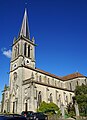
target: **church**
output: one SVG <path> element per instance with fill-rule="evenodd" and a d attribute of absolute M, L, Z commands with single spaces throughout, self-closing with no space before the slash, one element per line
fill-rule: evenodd
<path fill-rule="evenodd" d="M 41 102 L 44 101 L 48 103 L 52 102 L 56 104 L 61 110 L 61 106 L 63 105 L 65 109 L 70 102 L 72 103 L 72 99 L 74 95 L 74 91 L 77 85 L 87 84 L 87 77 L 83 75 L 78 72 L 70 74 L 66 76 L 62 77 L 57 76 L 51 73 L 49 73 L 43 70 L 36 68 L 35 52 L 35 48 L 36 46 L 34 36 L 31 40 L 30 35 L 30 33 L 28 23 L 28 18 L 27 11 L 25 8 L 25 11 L 19 35 L 17 38 L 18 39 L 14 38 L 12 48 L 12 55 L 10 63 L 9 83 L 9 87 L 5 85 L 2 95 L 2 99 L 1 110 L 3 112 L 17 113 L 19 114 L 23 111 L 36 111 L 39 107 Z"/>

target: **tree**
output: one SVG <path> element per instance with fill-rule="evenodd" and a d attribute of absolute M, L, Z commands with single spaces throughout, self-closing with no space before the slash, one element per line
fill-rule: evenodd
<path fill-rule="evenodd" d="M 58 106 L 52 102 L 51 103 L 47 103 L 43 101 L 40 105 L 39 109 L 37 110 L 40 112 L 46 113 L 49 114 L 53 114 L 57 113 L 60 114 L 60 111 Z"/>
<path fill-rule="evenodd" d="M 87 85 L 83 85 L 81 86 L 77 86 L 75 90 L 75 98 L 77 102 L 79 107 L 79 111 L 81 116 L 87 116 Z"/>
<path fill-rule="evenodd" d="M 70 117 L 76 116 L 75 115 L 75 108 L 73 103 L 69 103 L 67 106 L 67 113 L 68 111 L 67 115 Z"/>

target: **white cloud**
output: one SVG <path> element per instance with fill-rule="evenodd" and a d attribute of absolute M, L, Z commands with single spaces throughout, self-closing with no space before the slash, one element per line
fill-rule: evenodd
<path fill-rule="evenodd" d="M 6 50 L 6 48 L 4 48 L 1 50 L 3 54 L 4 55 L 9 58 L 11 58 L 12 52 L 11 50 Z"/>

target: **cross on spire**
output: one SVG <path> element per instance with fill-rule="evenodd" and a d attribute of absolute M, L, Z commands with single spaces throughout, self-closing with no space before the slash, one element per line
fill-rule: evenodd
<path fill-rule="evenodd" d="M 19 35 L 20 37 L 22 35 L 23 36 L 29 39 L 30 39 L 30 35 L 28 23 L 27 10 L 25 8 L 25 11 L 22 23 L 21 29 Z"/>

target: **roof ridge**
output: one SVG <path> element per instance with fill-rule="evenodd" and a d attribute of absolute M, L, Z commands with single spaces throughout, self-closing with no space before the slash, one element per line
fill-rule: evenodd
<path fill-rule="evenodd" d="M 61 77 L 64 77 L 75 74 L 79 74 L 85 76 L 79 72 L 76 72 L 72 73 Z"/>
<path fill-rule="evenodd" d="M 69 80 L 80 77 L 87 77 L 82 74 L 78 72 L 75 72 L 66 76 L 61 77 L 56 75 L 49 72 L 47 72 L 39 68 L 34 68 L 36 69 L 29 67 L 28 68 L 35 70 L 35 71 L 40 72 L 44 74 L 52 77 L 58 79 L 62 81 L 66 81 Z"/>
<path fill-rule="evenodd" d="M 66 80 L 67 80 L 79 77 L 86 77 L 84 75 L 79 72 L 74 72 L 74 73 L 66 75 L 66 76 L 61 77 L 61 79 Z"/>
<path fill-rule="evenodd" d="M 51 73 L 41 69 L 37 68 L 35 69 L 45 73 L 58 78 L 62 80 L 61 77 Z"/>

